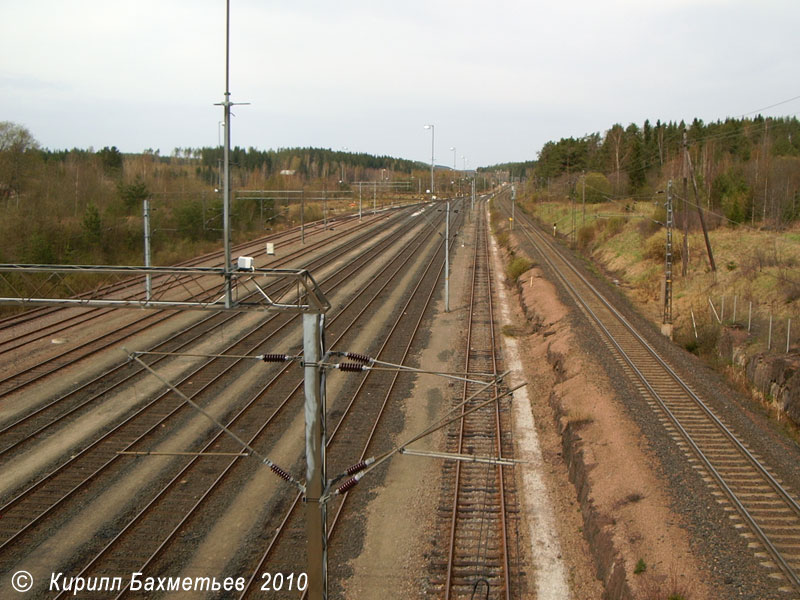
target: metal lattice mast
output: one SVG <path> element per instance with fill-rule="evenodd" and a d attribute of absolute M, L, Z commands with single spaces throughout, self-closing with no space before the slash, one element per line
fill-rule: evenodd
<path fill-rule="evenodd" d="M 665 267 L 665 286 L 664 301 L 663 324 L 672 324 L 672 289 L 673 277 L 672 273 L 673 265 L 672 241 L 673 227 L 673 215 L 672 194 L 671 190 L 672 186 L 672 180 L 669 180 L 667 190 L 666 215 L 666 244 Z"/>

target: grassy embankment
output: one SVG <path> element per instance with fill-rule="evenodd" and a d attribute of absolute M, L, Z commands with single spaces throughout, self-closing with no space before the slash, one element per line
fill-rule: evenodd
<path fill-rule="evenodd" d="M 715 274 L 710 268 L 702 231 L 691 231 L 689 235 L 689 261 L 687 277 L 681 276 L 682 231 L 674 230 L 673 309 L 676 341 L 692 351 L 711 356 L 720 329 L 717 316 L 730 326 L 745 330 L 751 319 L 751 334 L 748 340 L 750 353 L 766 350 L 769 315 L 773 318 L 773 350 L 785 349 L 787 321 L 791 318 L 793 331 L 800 331 L 800 226 L 784 231 L 762 231 L 742 226 L 734 227 L 720 226 L 709 233 L 717 270 Z M 666 221 L 664 208 L 651 203 L 634 203 L 611 203 L 587 205 L 585 217 L 580 206 L 575 207 L 575 246 L 609 276 L 618 281 L 632 302 L 649 318 L 660 324 L 662 316 L 666 229 L 658 223 Z M 570 204 L 558 202 L 526 202 L 522 207 L 550 228 L 557 222 L 559 232 L 569 237 L 573 220 Z M 791 333 L 792 346 L 796 345 L 799 335 Z M 692 314 L 699 332 L 695 337 Z M 709 298 L 718 314 L 713 315 Z M 736 308 L 735 323 L 733 311 L 735 302 Z"/>

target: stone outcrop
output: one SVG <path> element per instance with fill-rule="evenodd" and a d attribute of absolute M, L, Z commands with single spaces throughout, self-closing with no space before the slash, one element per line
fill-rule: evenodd
<path fill-rule="evenodd" d="M 787 354 L 757 354 L 747 360 L 745 372 L 748 379 L 757 390 L 772 402 L 796 424 L 800 426 L 800 351 L 796 350 Z"/>
<path fill-rule="evenodd" d="M 800 350 L 794 348 L 788 353 L 753 353 L 748 334 L 743 328 L 727 327 L 722 330 L 716 345 L 716 350 L 720 358 L 731 363 L 743 373 L 748 382 L 756 392 L 796 424 L 800 426 Z"/>

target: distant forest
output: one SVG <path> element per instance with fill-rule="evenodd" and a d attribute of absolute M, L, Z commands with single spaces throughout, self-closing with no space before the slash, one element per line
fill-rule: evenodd
<path fill-rule="evenodd" d="M 626 127 L 616 123 L 603 134 L 595 133 L 578 138 L 571 137 L 545 143 L 535 161 L 503 164 L 484 169 L 508 171 L 509 176 L 527 180 L 527 192 L 539 198 L 567 198 L 584 192 L 582 183 L 586 181 L 587 201 L 596 202 L 613 199 L 646 199 L 665 187 L 669 178 L 678 187 L 687 174 L 683 142 L 684 130 L 702 206 L 720 214 L 731 223 L 745 222 L 778 228 L 800 219 L 800 122 L 795 117 L 775 118 L 758 116 L 754 118 L 730 119 L 708 123 L 696 119 L 688 126 L 683 122 L 631 124 Z M 688 201 L 695 202 L 691 190 Z M 693 190 L 690 178 L 688 189 Z"/>
<path fill-rule="evenodd" d="M 174 149 L 168 157 L 150 149 L 140 154 L 122 154 L 117 148 L 57 150 L 43 149 L 25 126 L 0 121 L 0 237 L 0 262 L 119 264 L 140 264 L 142 249 L 142 199 L 152 198 L 154 263 L 167 265 L 219 244 L 221 203 L 220 193 L 222 149 L 215 147 Z M 679 202 L 686 170 L 683 147 L 684 130 L 702 206 L 719 215 L 716 221 L 779 228 L 800 221 L 800 123 L 795 117 L 771 118 L 757 117 L 704 123 L 696 119 L 692 123 L 616 124 L 605 132 L 545 143 L 535 160 L 480 169 L 525 181 L 519 192 L 534 200 L 584 198 L 589 201 L 653 199 L 671 178 Z M 358 193 L 352 182 L 385 183 L 377 195 L 405 194 L 417 198 L 429 185 L 429 165 L 392 157 L 315 148 L 260 149 L 235 147 L 231 153 L 233 190 L 312 190 Z M 268 229 L 299 223 L 299 206 L 241 200 L 234 203 L 232 219 L 235 239 L 245 239 Z M 466 174 L 455 178 L 449 169 L 436 169 L 437 191 L 447 194 L 467 189 Z M 306 219 L 321 215 L 321 206 L 306 203 Z M 690 178 L 686 198 L 695 203 Z M 480 190 L 494 178 L 479 177 Z M 402 190 L 390 186 L 404 181 Z"/>
<path fill-rule="evenodd" d="M 343 168 L 355 176 L 349 180 L 361 180 L 383 169 L 399 174 L 410 176 L 412 171 L 426 169 L 426 165 L 413 161 L 385 156 L 375 156 L 363 153 L 353 153 L 316 148 L 294 148 L 262 151 L 254 148 L 245 149 L 236 147 L 231 149 L 230 161 L 235 167 L 245 172 L 258 171 L 265 175 L 274 175 L 286 170 L 291 171 L 303 179 L 325 179 L 329 177 L 341 178 Z M 200 159 L 202 166 L 199 172 L 209 183 L 215 181 L 219 165 L 223 158 L 223 150 L 218 147 L 207 147 L 189 151 Z"/>
<path fill-rule="evenodd" d="M 139 154 L 123 154 L 118 148 L 53 150 L 43 148 L 23 125 L 0 121 L 0 207 L 4 212 L 0 224 L 0 263 L 143 264 L 143 199 L 150 198 L 154 264 L 171 264 L 219 246 L 221 238 L 221 148 L 175 148 L 167 157 L 152 148 Z M 351 207 L 360 190 L 353 182 L 369 182 L 369 200 L 376 196 L 379 203 L 402 198 L 411 202 L 424 191 L 430 175 L 428 165 L 398 158 L 316 148 L 291 148 L 266 151 L 236 147 L 231 150 L 231 181 L 234 191 L 232 221 L 234 240 L 246 240 L 270 230 L 300 224 L 300 203 L 277 199 L 243 197 L 247 190 L 307 190 L 304 220 L 322 219 L 323 211 Z M 323 203 L 314 199 L 337 193 L 347 201 Z M 449 183 L 452 178 L 449 174 L 436 175 Z"/>

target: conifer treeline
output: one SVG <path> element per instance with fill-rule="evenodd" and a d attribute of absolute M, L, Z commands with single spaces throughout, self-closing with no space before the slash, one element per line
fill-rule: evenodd
<path fill-rule="evenodd" d="M 555 185 L 571 193 L 583 173 L 599 173 L 607 178 L 610 192 L 606 197 L 646 196 L 664 188 L 666 179 L 680 180 L 684 175 L 683 133 L 685 129 L 692 162 L 704 206 L 720 212 L 732 222 L 750 221 L 779 226 L 800 219 L 800 121 L 794 117 L 775 118 L 758 116 L 754 118 L 730 119 L 708 123 L 696 118 L 691 124 L 656 121 L 655 126 L 647 119 L 642 126 L 615 124 L 603 134 L 594 133 L 578 138 L 571 137 L 545 143 L 539 153 L 538 160 L 521 163 L 509 163 L 490 168 L 508 171 L 511 176 L 528 178 L 536 189 L 551 188 Z"/>
<path fill-rule="evenodd" d="M 386 169 L 396 173 L 410 175 L 413 169 L 426 169 L 426 165 L 409 160 L 395 158 L 387 156 L 376 156 L 364 153 L 353 153 L 320 148 L 291 148 L 272 150 L 261 150 L 251 147 L 247 149 L 236 147 L 231 149 L 230 159 L 235 168 L 260 171 L 268 176 L 276 174 L 284 170 L 293 171 L 303 179 L 322 179 L 339 174 L 342 167 L 362 173 L 372 170 Z M 202 163 L 202 168 L 206 178 L 212 175 L 216 177 L 218 166 L 223 157 L 223 150 L 219 147 L 206 147 L 194 151 L 194 156 L 198 156 Z"/>

